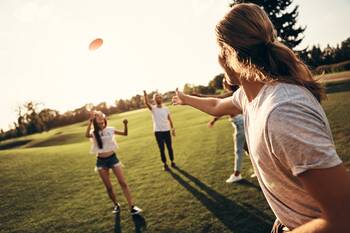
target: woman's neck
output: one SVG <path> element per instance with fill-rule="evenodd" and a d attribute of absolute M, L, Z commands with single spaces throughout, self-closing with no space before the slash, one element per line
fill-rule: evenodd
<path fill-rule="evenodd" d="M 249 102 L 251 102 L 258 94 L 261 89 L 264 85 L 264 83 L 256 81 L 242 80 L 241 79 L 241 84 L 244 91 L 247 97 Z"/>

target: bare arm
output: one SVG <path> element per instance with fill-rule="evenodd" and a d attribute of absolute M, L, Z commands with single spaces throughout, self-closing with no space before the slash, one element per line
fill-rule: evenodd
<path fill-rule="evenodd" d="M 175 130 L 172 119 L 170 114 L 168 114 L 168 118 L 171 128 L 173 137 L 174 136 L 176 135 Z"/>
<path fill-rule="evenodd" d="M 305 188 L 320 205 L 322 212 L 322 217 L 311 221 L 291 231 L 291 233 L 347 233 L 350 229 L 349 219 L 350 211 L 350 177 L 343 164 L 335 167 L 326 169 L 318 169 L 310 170 L 298 176 Z"/>
<path fill-rule="evenodd" d="M 143 91 L 144 93 L 144 102 L 146 106 L 147 106 L 149 110 L 152 110 L 152 108 L 149 102 L 148 97 L 148 96 L 145 90 Z"/>
<path fill-rule="evenodd" d="M 127 136 L 128 134 L 128 120 L 125 119 L 123 122 L 124 126 L 124 131 L 121 131 L 115 130 L 115 134 L 118 135 Z"/>
<path fill-rule="evenodd" d="M 178 89 L 176 89 L 176 94 L 173 98 L 173 104 L 177 105 L 188 105 L 213 116 L 222 116 L 227 115 L 234 116 L 239 114 L 242 112 L 238 108 L 233 105 L 231 97 L 226 98 L 222 99 L 207 97 L 208 98 L 203 98 L 192 96 L 190 96 L 178 91 Z"/>
<path fill-rule="evenodd" d="M 169 113 L 168 115 L 168 119 L 172 130 L 174 127 L 173 122 L 171 117 Z"/>
<path fill-rule="evenodd" d="M 90 112 L 89 118 L 89 122 L 87 127 L 85 135 L 87 138 L 91 138 L 93 136 L 90 134 L 91 128 L 92 123 L 95 116 L 93 112 Z"/>
<path fill-rule="evenodd" d="M 86 131 L 85 135 L 87 138 L 91 138 L 91 134 L 90 134 L 92 122 L 92 120 L 89 120 L 89 121 Z"/>

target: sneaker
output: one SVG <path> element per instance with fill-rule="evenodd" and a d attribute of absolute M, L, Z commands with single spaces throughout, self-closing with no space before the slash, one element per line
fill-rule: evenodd
<path fill-rule="evenodd" d="M 112 212 L 115 214 L 119 213 L 120 211 L 120 206 L 118 202 L 114 207 Z"/>
<path fill-rule="evenodd" d="M 254 174 L 253 172 L 250 177 L 253 178 L 257 177 L 256 176 L 255 172 Z"/>
<path fill-rule="evenodd" d="M 171 167 L 176 168 L 177 167 L 175 163 L 176 162 L 171 162 Z"/>
<path fill-rule="evenodd" d="M 241 180 L 242 180 L 241 174 L 237 176 L 236 177 L 233 173 L 226 181 L 226 183 L 230 183 L 237 182 Z"/>
<path fill-rule="evenodd" d="M 165 171 L 169 171 L 169 168 L 167 164 L 164 164 L 163 169 L 161 170 Z"/>
<path fill-rule="evenodd" d="M 138 208 L 140 207 L 135 206 L 134 205 L 130 211 L 131 215 L 136 215 L 142 212 L 142 209 Z"/>

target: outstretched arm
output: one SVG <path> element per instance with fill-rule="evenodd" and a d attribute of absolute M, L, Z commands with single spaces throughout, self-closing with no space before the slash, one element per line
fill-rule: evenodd
<path fill-rule="evenodd" d="M 143 91 L 144 95 L 144 102 L 146 106 L 147 106 L 149 110 L 152 110 L 152 108 L 149 102 L 148 97 L 148 96 L 145 90 Z"/>
<path fill-rule="evenodd" d="M 127 136 L 128 134 L 128 120 L 126 119 L 123 120 L 124 127 L 124 131 L 121 131 L 115 130 L 115 134 L 118 135 Z"/>
<path fill-rule="evenodd" d="M 304 187 L 319 204 L 322 211 L 322 217 L 311 221 L 291 231 L 291 233 L 345 233 L 349 232 L 350 226 L 349 222 L 350 208 L 350 176 L 343 165 L 338 165 L 338 166 L 326 169 L 318 169 L 310 170 L 298 176 Z"/>
<path fill-rule="evenodd" d="M 91 129 L 91 127 L 94 117 L 94 115 L 91 111 L 90 113 L 89 120 L 85 135 L 87 138 L 91 138 L 92 137 L 90 133 Z"/>
<path fill-rule="evenodd" d="M 173 98 L 172 100 L 174 105 L 188 105 L 193 107 L 199 110 L 216 117 L 227 115 L 233 116 L 237 115 L 241 113 L 241 110 L 236 107 L 232 102 L 231 96 L 223 99 L 213 98 L 203 98 L 187 95 L 181 92 L 176 89 L 176 94 Z"/>

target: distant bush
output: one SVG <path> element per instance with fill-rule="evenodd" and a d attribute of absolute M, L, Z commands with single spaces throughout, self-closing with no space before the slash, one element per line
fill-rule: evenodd
<path fill-rule="evenodd" d="M 350 60 L 349 60 L 347 61 L 346 61 L 334 64 L 324 65 L 319 66 L 314 70 L 314 74 L 331 73 L 346 71 L 350 70 Z"/>

